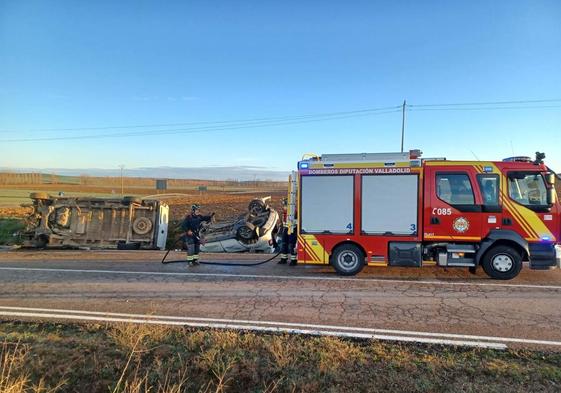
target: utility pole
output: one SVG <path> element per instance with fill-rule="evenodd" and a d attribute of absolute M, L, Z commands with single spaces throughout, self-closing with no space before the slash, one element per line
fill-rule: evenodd
<path fill-rule="evenodd" d="M 406 105 L 406 100 L 403 101 L 402 110 L 402 121 L 401 140 L 401 151 L 403 154 L 404 148 L 404 142 L 405 124 L 405 119 Z"/>
<path fill-rule="evenodd" d="M 124 197 L 124 190 L 123 175 L 123 171 L 125 166 L 122 164 L 120 165 L 119 166 L 120 170 L 121 184 L 121 197 Z"/>

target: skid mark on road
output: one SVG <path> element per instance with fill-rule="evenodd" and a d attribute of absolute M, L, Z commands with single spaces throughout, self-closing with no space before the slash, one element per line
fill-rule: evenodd
<path fill-rule="evenodd" d="M 510 284 L 490 282 L 489 283 L 428 280 L 379 279 L 373 278 L 308 276 L 271 275 L 221 273 L 172 272 L 161 272 L 117 270 L 79 269 L 53 268 L 34 268 L 12 267 L 0 267 L 0 270 L 9 271 L 37 272 L 74 273 L 97 274 L 160 276 L 185 277 L 196 277 L 242 279 L 283 280 L 314 281 L 330 281 L 353 282 L 382 283 L 390 283 L 411 285 L 460 286 L 491 287 L 517 288 L 536 289 L 561 290 L 561 285 Z"/>

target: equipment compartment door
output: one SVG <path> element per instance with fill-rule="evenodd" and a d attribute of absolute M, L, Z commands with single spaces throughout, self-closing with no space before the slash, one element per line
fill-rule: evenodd
<path fill-rule="evenodd" d="M 481 239 L 481 215 L 482 208 L 475 170 L 469 166 L 448 166 L 426 167 L 425 180 L 424 234 L 424 239 L 430 241 L 458 241 L 475 242 Z"/>
<path fill-rule="evenodd" d="M 418 210 L 418 175 L 362 175 L 362 213 L 361 220 L 362 224 L 361 233 L 371 235 L 385 235 L 416 236 L 418 224 L 417 220 Z"/>
<path fill-rule="evenodd" d="M 301 192 L 300 220 L 301 218 L 300 233 L 331 234 L 352 234 L 354 231 L 354 176 L 341 175 L 327 176 L 322 175 L 316 176 L 311 175 L 301 176 Z"/>

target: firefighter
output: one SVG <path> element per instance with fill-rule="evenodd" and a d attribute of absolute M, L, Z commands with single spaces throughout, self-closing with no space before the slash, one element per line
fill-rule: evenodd
<path fill-rule="evenodd" d="M 297 236 L 297 227 L 295 226 L 290 234 L 289 233 L 287 218 L 287 200 L 283 198 L 283 223 L 280 234 L 281 242 L 281 258 L 278 264 L 287 264 L 288 260 L 288 254 L 290 254 L 290 266 L 294 266 L 297 265 L 297 254 L 296 250 Z"/>
<path fill-rule="evenodd" d="M 278 264 L 287 264 L 288 259 L 289 241 L 288 229 L 287 216 L 287 200 L 285 197 L 282 201 L 283 214 L 282 217 L 282 223 L 279 230 L 280 246 L 281 244 L 280 250 L 280 254 L 281 258 Z"/>
<path fill-rule="evenodd" d="M 194 204 L 191 209 L 191 213 L 185 217 L 181 227 L 184 232 L 184 237 L 187 250 L 187 261 L 190 266 L 199 265 L 199 254 L 201 241 L 200 240 L 200 232 L 203 222 L 210 222 L 215 214 L 213 213 L 207 217 L 200 214 L 200 207 L 198 204 Z"/>
<path fill-rule="evenodd" d="M 290 252 L 290 261 L 289 265 L 292 266 L 296 266 L 297 264 L 297 234 L 298 230 L 296 225 L 293 229 L 292 231 L 293 232 L 288 235 L 288 248 Z"/>

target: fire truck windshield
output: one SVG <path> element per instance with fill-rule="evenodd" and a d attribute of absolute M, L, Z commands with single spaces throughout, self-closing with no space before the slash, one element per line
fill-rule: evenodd
<path fill-rule="evenodd" d="M 543 176 L 539 173 L 517 173 L 515 174 L 509 174 L 509 195 L 511 199 L 523 205 L 530 206 L 543 206 L 547 205 L 547 192 Z"/>

